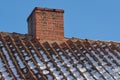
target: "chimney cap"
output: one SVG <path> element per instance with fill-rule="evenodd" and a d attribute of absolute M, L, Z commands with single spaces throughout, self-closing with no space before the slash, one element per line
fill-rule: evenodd
<path fill-rule="evenodd" d="M 57 12 L 64 13 L 64 10 L 60 9 L 47 8 L 45 8 L 35 7 L 33 11 L 35 10 L 48 11 L 53 12 Z"/>
<path fill-rule="evenodd" d="M 27 22 L 29 18 L 32 14 L 33 13 L 39 11 L 44 11 L 53 12 L 64 13 L 64 10 L 60 9 L 47 8 L 45 8 L 35 7 L 29 16 L 28 15 Z"/>

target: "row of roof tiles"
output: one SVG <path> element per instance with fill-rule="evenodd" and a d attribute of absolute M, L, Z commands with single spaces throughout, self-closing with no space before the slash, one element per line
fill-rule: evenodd
<path fill-rule="evenodd" d="M 20 37 L 16 36 L 4 36 L 0 33 L 0 79 L 7 80 L 56 80 L 120 80 L 120 43 L 96 41 L 92 41 L 86 40 L 82 41 L 79 39 L 76 41 L 72 41 L 72 39 L 68 39 L 67 41 L 64 41 L 60 44 L 56 42 L 52 43 L 47 42 L 41 43 L 41 42 L 37 40 L 21 39 Z"/>

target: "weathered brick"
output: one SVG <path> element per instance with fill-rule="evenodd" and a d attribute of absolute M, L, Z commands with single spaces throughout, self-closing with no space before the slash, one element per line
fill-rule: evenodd
<path fill-rule="evenodd" d="M 41 40 L 62 40 L 64 37 L 64 22 L 63 15 L 64 11 L 62 10 L 55 9 L 43 8 L 35 8 L 31 14 L 28 18 L 28 34 L 32 35 L 36 38 L 39 38 Z"/>

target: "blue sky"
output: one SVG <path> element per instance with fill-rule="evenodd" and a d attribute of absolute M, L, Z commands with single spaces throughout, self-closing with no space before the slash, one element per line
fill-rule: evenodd
<path fill-rule="evenodd" d="M 9 32 L 16 32 L 24 34 L 27 33 L 27 22 L 26 20 L 29 14 L 30 14 L 34 7 L 56 8 L 65 10 L 64 17 L 64 25 L 65 37 L 67 37 L 72 38 L 70 37 L 85 38 L 95 40 L 99 40 L 116 41 L 120 41 L 120 34 L 119 36 L 120 30 L 120 0 L 1 0 L 0 3 L 0 31 Z"/>

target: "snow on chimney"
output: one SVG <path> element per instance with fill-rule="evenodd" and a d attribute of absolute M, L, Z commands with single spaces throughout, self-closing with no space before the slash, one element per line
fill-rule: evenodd
<path fill-rule="evenodd" d="M 36 7 L 32 12 L 28 18 L 27 20 L 28 24 L 28 34 L 32 35 L 34 38 L 42 40 L 60 40 L 64 39 L 64 20 L 63 13 L 64 15 L 64 10 L 57 9 L 41 8 Z"/>

